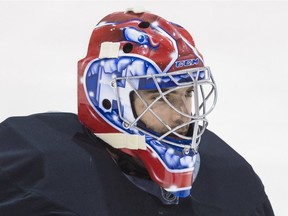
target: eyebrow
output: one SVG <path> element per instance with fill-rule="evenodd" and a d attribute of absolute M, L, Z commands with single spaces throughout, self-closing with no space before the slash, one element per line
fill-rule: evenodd
<path fill-rule="evenodd" d="M 147 90 L 148 93 L 159 93 L 158 89 L 154 89 L 156 90 Z"/>

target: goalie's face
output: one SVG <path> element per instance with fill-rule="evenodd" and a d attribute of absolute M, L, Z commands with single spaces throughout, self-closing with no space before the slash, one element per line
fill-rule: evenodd
<path fill-rule="evenodd" d="M 174 128 L 179 127 L 179 129 L 175 130 L 176 134 L 186 135 L 190 124 L 186 124 L 192 119 L 187 116 L 192 114 L 192 107 L 193 87 L 186 87 L 184 88 L 180 88 L 175 90 L 171 89 L 162 89 L 162 94 L 157 91 L 159 90 L 139 90 L 138 93 L 140 95 L 134 94 L 134 105 L 135 111 L 137 116 L 141 116 L 140 120 L 144 123 L 147 128 L 156 132 L 160 134 L 164 134 Z M 172 133 L 168 136 L 176 138 L 179 137 Z"/>

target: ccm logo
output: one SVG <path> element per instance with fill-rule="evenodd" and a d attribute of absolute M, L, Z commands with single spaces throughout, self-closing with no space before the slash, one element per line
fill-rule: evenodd
<path fill-rule="evenodd" d="M 180 61 L 176 61 L 175 64 L 177 68 L 185 66 L 189 66 L 198 64 L 199 63 L 199 59 L 197 58 L 195 59 L 191 59 Z"/>

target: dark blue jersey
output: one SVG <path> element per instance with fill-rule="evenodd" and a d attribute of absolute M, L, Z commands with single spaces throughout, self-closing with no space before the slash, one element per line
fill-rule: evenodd
<path fill-rule="evenodd" d="M 178 205 L 165 205 L 158 197 L 136 186 L 127 178 L 127 174 L 115 162 L 107 151 L 107 144 L 97 138 L 93 138 L 79 122 L 75 114 L 63 113 L 48 113 L 44 114 L 37 114 L 26 117 L 16 117 L 10 118 L 0 124 L 0 216 L 7 216 L 104 216 L 108 215 L 125 216 L 183 215 L 216 216 L 273 216 L 273 211 L 263 186 L 259 178 L 248 163 L 228 145 L 213 133 L 208 130 L 203 134 L 199 150 L 201 159 L 200 168 L 196 179 L 192 186 L 191 196 L 184 198 L 180 198 Z M 128 164 L 125 168 L 137 169 L 137 166 Z M 145 176 L 145 169 L 138 172 Z M 149 177 L 144 179 L 149 182 Z"/>

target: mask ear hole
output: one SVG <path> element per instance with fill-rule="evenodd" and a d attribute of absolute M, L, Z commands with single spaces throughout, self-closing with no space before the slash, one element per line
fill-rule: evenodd
<path fill-rule="evenodd" d="M 108 99 L 104 99 L 102 102 L 102 106 L 106 109 L 109 110 L 111 107 L 111 103 Z"/>
<path fill-rule="evenodd" d="M 137 25 L 141 28 L 148 28 L 150 25 L 150 23 L 145 21 L 143 21 Z"/>
<path fill-rule="evenodd" d="M 133 47 L 134 46 L 130 43 L 128 43 L 124 45 L 123 48 L 124 53 L 130 53 L 132 51 Z"/>

